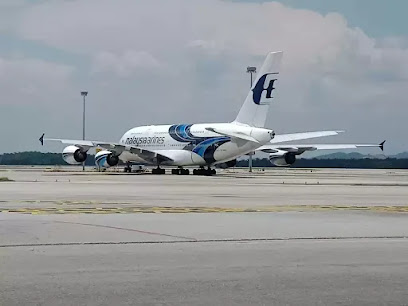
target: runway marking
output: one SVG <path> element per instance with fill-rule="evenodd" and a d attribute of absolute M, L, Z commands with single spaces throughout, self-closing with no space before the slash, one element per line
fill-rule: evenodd
<path fill-rule="evenodd" d="M 144 213 L 152 214 L 153 213 L 235 213 L 290 212 L 304 212 L 327 211 L 362 211 L 379 212 L 408 213 L 408 206 L 362 206 L 340 205 L 280 205 L 278 206 L 242 208 L 214 207 L 173 207 L 167 206 L 163 207 L 155 206 L 134 206 L 112 207 L 70 207 L 66 208 L 60 207 L 48 207 L 42 208 L 38 207 L 32 208 L 8 208 L 0 209 L 0 213 L 8 213 L 31 214 L 39 215 L 50 214 L 121 214 Z"/>
<path fill-rule="evenodd" d="M 182 236 L 168 234 L 156 232 L 147 231 L 129 228 L 118 227 L 114 226 L 103 225 L 88 223 L 73 222 L 65 221 L 52 221 L 56 223 L 70 224 L 87 226 L 94 227 L 99 227 L 111 229 L 115 229 L 119 230 L 135 232 L 143 234 L 155 235 L 160 236 L 182 239 L 190 241 L 195 241 L 196 239 L 194 238 Z"/>
<path fill-rule="evenodd" d="M 121 241 L 77 242 L 37 243 L 8 244 L 0 245 L 0 248 L 36 247 L 70 246 L 87 246 L 110 245 L 129 245 L 152 244 L 173 244 L 196 243 L 232 243 L 236 242 L 240 243 L 245 242 L 268 242 L 291 241 L 332 241 L 359 240 L 363 239 L 370 240 L 385 240 L 389 239 L 402 240 L 408 240 L 408 236 L 346 236 L 342 237 L 304 237 L 278 238 L 242 238 L 220 239 L 204 239 L 182 240 L 162 240 L 154 241 L 156 240 L 144 241 Z"/>

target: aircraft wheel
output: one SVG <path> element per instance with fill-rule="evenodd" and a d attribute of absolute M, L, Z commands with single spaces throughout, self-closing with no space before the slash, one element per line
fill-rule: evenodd
<path fill-rule="evenodd" d="M 200 168 L 201 169 L 194 169 L 193 172 L 194 175 L 203 175 L 205 174 L 205 170 Z"/>
<path fill-rule="evenodd" d="M 189 175 L 190 173 L 188 169 L 181 169 L 180 173 L 181 171 L 181 175 Z"/>
<path fill-rule="evenodd" d="M 179 169 L 172 169 L 171 172 L 173 175 L 178 175 L 180 173 Z"/>
<path fill-rule="evenodd" d="M 156 168 L 152 170 L 152 174 L 165 174 L 165 170 L 166 169 Z"/>

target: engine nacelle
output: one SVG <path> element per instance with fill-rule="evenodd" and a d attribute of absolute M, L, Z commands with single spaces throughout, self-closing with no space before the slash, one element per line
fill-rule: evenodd
<path fill-rule="evenodd" d="M 95 165 L 100 169 L 108 168 L 111 167 L 116 166 L 119 162 L 119 157 L 111 152 L 109 151 L 99 151 L 95 156 Z"/>
<path fill-rule="evenodd" d="M 296 160 L 296 155 L 293 153 L 286 153 L 286 154 L 278 156 L 274 155 L 275 154 L 270 154 L 269 159 L 272 164 L 279 167 L 283 167 L 292 165 Z"/>
<path fill-rule="evenodd" d="M 72 145 L 67 147 L 63 150 L 62 156 L 65 162 L 71 165 L 78 165 L 83 163 L 87 158 L 87 152 L 82 150 L 81 148 Z"/>

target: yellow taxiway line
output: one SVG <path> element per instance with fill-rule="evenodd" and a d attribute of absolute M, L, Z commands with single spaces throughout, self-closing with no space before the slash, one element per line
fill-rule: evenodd
<path fill-rule="evenodd" d="M 266 212 L 305 212 L 328 211 L 366 211 L 371 212 L 408 213 L 408 206 L 353 206 L 331 205 L 282 205 L 278 206 L 241 208 L 215 207 L 174 207 L 144 206 L 103 207 L 67 207 L 25 208 L 0 208 L 0 213 L 10 213 L 29 214 L 34 215 L 43 214 L 120 214 L 143 213 L 246 213 L 253 212 L 257 213 Z"/>

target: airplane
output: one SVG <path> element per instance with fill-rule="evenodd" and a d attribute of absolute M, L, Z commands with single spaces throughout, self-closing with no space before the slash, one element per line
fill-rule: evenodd
<path fill-rule="evenodd" d="M 157 166 L 151 173 L 156 174 L 164 174 L 165 170 L 161 166 L 173 166 L 172 174 L 188 175 L 190 173 L 186 166 L 194 166 L 198 168 L 193 170 L 193 174 L 200 175 L 213 175 L 217 172 L 211 168 L 218 164 L 224 164 L 228 167 L 234 166 L 238 157 L 258 151 L 269 153 L 269 159 L 275 166 L 289 166 L 295 162 L 297 156 L 307 151 L 369 147 L 379 147 L 383 149 L 383 144 L 307 145 L 296 145 L 280 144 L 293 141 L 337 135 L 343 131 L 325 131 L 309 132 L 275 135 L 274 131 L 264 127 L 270 105 L 274 99 L 275 85 L 279 78 L 279 68 L 281 63 L 283 52 L 279 51 L 268 54 L 235 120 L 229 123 L 180 124 L 140 126 L 127 130 L 117 143 L 113 142 L 45 138 L 44 133 L 39 139 L 42 145 L 47 141 L 57 141 L 68 145 L 62 152 L 63 159 L 69 164 L 76 165 L 82 164 L 87 158 L 89 149 L 94 148 L 103 149 L 95 155 L 95 164 L 100 170 L 115 166 L 121 161 L 126 164 L 125 172 L 131 172 L 131 163 L 143 163 Z"/>

